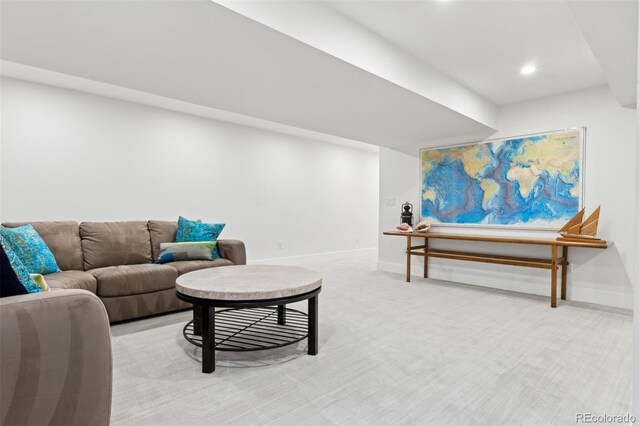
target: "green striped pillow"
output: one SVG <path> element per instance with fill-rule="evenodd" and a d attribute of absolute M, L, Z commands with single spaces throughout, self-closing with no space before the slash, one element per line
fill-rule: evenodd
<path fill-rule="evenodd" d="M 193 260 L 215 260 L 214 251 L 218 242 L 212 241 L 201 241 L 199 242 L 186 242 L 160 243 L 160 253 L 156 262 L 160 264 L 176 261 Z"/>

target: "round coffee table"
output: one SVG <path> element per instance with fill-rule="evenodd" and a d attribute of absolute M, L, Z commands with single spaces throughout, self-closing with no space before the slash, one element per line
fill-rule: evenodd
<path fill-rule="evenodd" d="M 262 265 L 241 265 L 204 269 L 182 275 L 176 281 L 177 297 L 194 305 L 194 318 L 184 327 L 183 334 L 189 342 L 202 347 L 203 358 L 202 373 L 215 372 L 215 350 L 238 351 L 264 350 L 289 345 L 308 338 L 308 354 L 316 355 L 318 351 L 318 295 L 321 291 L 322 277 L 316 272 L 301 267 Z M 286 308 L 288 304 L 308 299 L 308 314 L 294 309 Z"/>

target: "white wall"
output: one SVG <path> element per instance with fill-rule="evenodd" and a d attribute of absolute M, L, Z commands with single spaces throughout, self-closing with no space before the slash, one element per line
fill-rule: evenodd
<path fill-rule="evenodd" d="M 583 126 L 587 126 L 585 188 L 585 200 L 588 211 L 602 203 L 602 209 L 599 236 L 615 242 L 614 246 L 606 250 L 571 249 L 568 299 L 631 308 L 634 302 L 630 278 L 633 274 L 634 246 L 633 225 L 637 220 L 633 207 L 635 200 L 635 155 L 637 131 L 636 111 L 619 106 L 606 86 L 505 106 L 499 110 L 499 131 L 491 138 L 511 136 Z M 432 259 L 430 263 L 430 277 L 436 278 L 549 296 L 549 271 L 505 266 Z M 418 210 L 418 162 L 417 149 L 415 157 L 384 149 L 380 150 L 380 231 L 391 230 L 399 222 L 400 204 L 409 199 Z M 493 244 L 467 243 L 462 244 L 450 241 L 433 241 L 433 247 L 469 250 L 499 254 L 527 254 L 549 258 L 548 248 Z M 379 236 L 379 269 L 400 272 L 404 271 L 403 238 Z M 421 275 L 423 259 L 413 258 L 413 273 Z M 391 207 L 385 206 L 386 199 L 397 197 L 398 205 Z M 477 232 L 499 232 L 486 230 Z M 437 228 L 442 231 L 451 229 Z"/>
<path fill-rule="evenodd" d="M 637 420 L 640 419 L 640 133 L 636 139 L 636 160 L 635 164 L 636 172 L 635 189 L 636 193 L 635 216 L 636 214 L 635 227 L 635 246 L 636 252 L 635 259 L 635 272 L 633 280 L 634 290 L 634 342 L 633 395 L 633 412 Z M 637 96 L 636 109 L 638 124 L 638 130 L 640 131 L 640 27 L 638 30 L 638 41 L 637 45 L 638 49 L 636 75 L 636 92 Z M 638 21 L 640 21 L 640 8 L 638 8 Z"/>
<path fill-rule="evenodd" d="M 372 152 L 251 128 L 89 94 L 18 80 L 2 78 L 1 200 L 3 221 L 52 220 L 104 221 L 158 219 L 175 220 L 180 215 L 228 224 L 221 237 L 244 239 L 251 260 L 376 247 L 377 241 L 378 155 Z"/>

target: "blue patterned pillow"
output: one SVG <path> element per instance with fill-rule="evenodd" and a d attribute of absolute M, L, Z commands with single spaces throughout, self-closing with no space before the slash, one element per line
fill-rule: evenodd
<path fill-rule="evenodd" d="M 42 292 L 40 286 L 31 278 L 30 274 L 6 240 L 0 234 L 0 244 L 4 253 L 7 256 L 9 265 L 12 268 L 21 284 L 23 285 L 27 292 L 32 293 Z"/>
<path fill-rule="evenodd" d="M 29 273 L 44 274 L 60 272 L 54 256 L 49 248 L 31 224 L 15 228 L 8 228 L 0 227 L 0 234 L 5 240 L 7 244 L 15 253 Z"/>
<path fill-rule="evenodd" d="M 219 223 L 217 224 L 211 224 L 194 221 L 192 221 L 180 216 L 178 222 L 178 226 L 176 236 L 176 242 L 191 242 L 212 241 L 216 241 L 226 224 Z M 212 260 L 220 258 L 217 245 L 216 246 L 212 254 Z"/>

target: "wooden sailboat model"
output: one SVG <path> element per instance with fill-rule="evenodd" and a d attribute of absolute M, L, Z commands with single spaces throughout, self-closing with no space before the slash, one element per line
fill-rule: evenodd
<path fill-rule="evenodd" d="M 600 212 L 600 206 L 598 206 L 594 212 L 584 221 L 582 220 L 584 215 L 585 209 L 583 209 L 565 224 L 559 231 L 561 236 L 557 238 L 558 240 L 582 242 L 601 242 L 606 243 L 596 236 Z"/>

